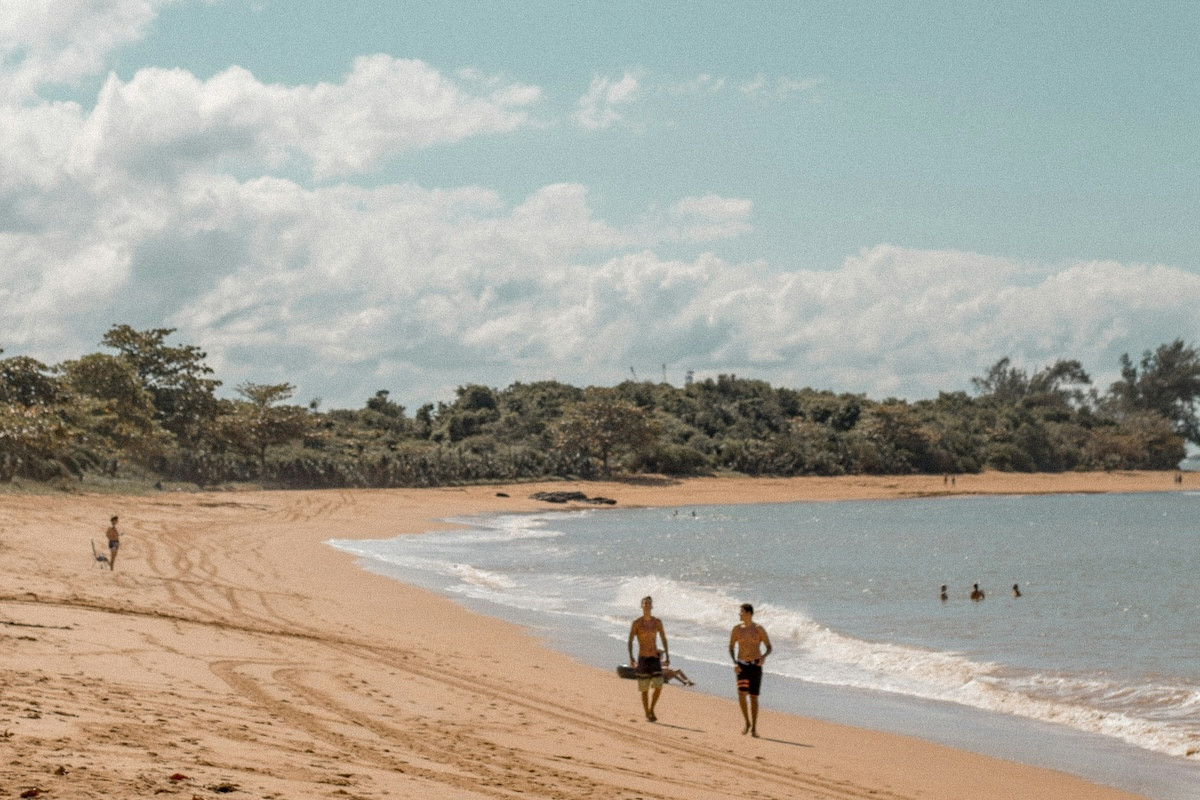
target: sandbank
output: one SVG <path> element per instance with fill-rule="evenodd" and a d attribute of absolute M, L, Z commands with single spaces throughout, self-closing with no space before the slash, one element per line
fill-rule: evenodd
<path fill-rule="evenodd" d="M 728 798 L 1133 798 L 1069 775 L 955 750 L 915 739 L 774 713 L 762 739 L 743 737 L 736 701 L 691 693 L 673 698 L 657 725 L 645 721 L 630 683 L 547 650 L 519 627 L 471 613 L 443 598 L 365 571 L 323 542 L 332 538 L 374 538 L 447 526 L 445 518 L 475 513 L 546 509 L 531 493 L 569 489 L 616 500 L 620 507 L 883 498 L 950 494 L 1172 491 L 1174 473 L 1123 472 L 1102 474 L 925 476 L 776 479 L 716 478 L 496 485 L 431 489 L 161 493 L 139 496 L 3 494 L 0 503 L 0 797 L 34 790 L 53 798 L 231 795 L 260 798 Z M 89 540 L 102 547 L 104 526 L 117 513 L 124 539 L 115 572 L 93 562 Z M 1196 488 L 1198 475 L 1187 474 L 1183 488 Z"/>

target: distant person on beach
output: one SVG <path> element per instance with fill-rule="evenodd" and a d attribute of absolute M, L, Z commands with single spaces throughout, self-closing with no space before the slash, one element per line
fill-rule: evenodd
<path fill-rule="evenodd" d="M 752 604 L 746 603 L 740 606 L 740 623 L 732 628 L 729 646 L 729 654 L 734 663 L 737 684 L 739 704 L 745 723 L 743 735 L 748 732 L 757 738 L 758 697 L 760 693 L 763 663 L 772 650 L 770 639 L 764 628 L 752 620 L 754 610 Z"/>
<path fill-rule="evenodd" d="M 970 599 L 974 601 L 981 601 L 985 599 L 985 592 L 980 588 L 978 583 L 973 584 L 973 589 L 970 595 Z"/>
<path fill-rule="evenodd" d="M 946 584 L 940 587 L 940 600 L 944 602 L 948 600 L 948 593 Z"/>
<path fill-rule="evenodd" d="M 118 519 L 117 515 L 110 518 L 110 525 L 105 532 L 109 553 L 109 561 L 110 571 L 114 570 L 120 544 L 120 535 L 117 527 Z"/>
<path fill-rule="evenodd" d="M 1012 587 L 1012 595 L 1014 598 L 1018 598 L 1022 596 L 1020 589 L 1018 584 L 1014 583 Z"/>
<path fill-rule="evenodd" d="M 677 680 L 681 685 L 688 686 L 693 686 L 694 682 L 686 676 L 682 669 L 676 669 L 664 666 L 663 669 L 663 684 L 669 683 L 672 680 Z M 661 660 L 664 653 L 660 650 L 658 654 Z"/>
<path fill-rule="evenodd" d="M 669 664 L 669 648 L 662 621 L 652 615 L 653 602 L 649 595 L 641 600 L 642 615 L 633 621 L 628 638 L 628 646 L 630 665 L 636 669 L 638 685 L 646 718 L 651 722 L 656 722 L 655 707 L 661 692 L 664 680 L 664 664 Z M 635 660 L 633 645 L 635 637 L 639 645 L 638 654 Z M 660 637 L 663 650 L 659 650 L 657 642 Z"/>

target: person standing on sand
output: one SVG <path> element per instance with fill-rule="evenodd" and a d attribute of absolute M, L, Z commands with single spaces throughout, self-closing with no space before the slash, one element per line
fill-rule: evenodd
<path fill-rule="evenodd" d="M 762 677 L 762 667 L 766 657 L 772 652 L 772 646 L 767 633 L 761 625 L 753 622 L 753 605 L 746 603 L 740 606 L 740 623 L 732 629 L 729 646 L 729 653 L 735 665 L 739 705 L 745 721 L 743 735 L 749 732 L 757 739 L 758 700 Z"/>
<path fill-rule="evenodd" d="M 109 551 L 109 561 L 110 571 L 114 570 L 120 544 L 120 535 L 117 529 L 118 517 L 113 515 L 110 520 L 110 525 L 105 533 Z"/>
<path fill-rule="evenodd" d="M 628 646 L 630 665 L 636 669 L 638 685 L 646 718 L 651 722 L 657 722 L 654 710 L 663 686 L 663 665 L 670 663 L 667 640 L 662 622 L 652 615 L 652 597 L 646 596 L 641 601 L 642 615 L 633 621 L 628 638 Z M 638 654 L 635 660 L 633 650 L 633 643 L 636 637 L 639 644 Z M 662 656 L 660 660 L 657 641 L 660 637 L 662 642 Z"/>

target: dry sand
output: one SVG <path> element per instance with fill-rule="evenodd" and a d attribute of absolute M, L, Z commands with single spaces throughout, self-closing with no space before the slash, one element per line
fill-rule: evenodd
<path fill-rule="evenodd" d="M 1176 490 L 1171 473 L 959 476 L 952 486 L 937 478 L 744 479 L 646 480 L 629 483 L 536 484 L 415 490 L 177 493 L 131 496 L 0 494 L 0 798 L 40 795 L 76 799 L 154 796 L 284 798 L 729 798 L 1132 798 L 1063 774 L 971 754 L 916 740 L 773 713 L 764 697 L 763 739 L 743 737 L 736 701 L 668 688 L 657 725 L 645 722 L 633 684 L 544 649 L 517 627 L 469 613 L 444 598 L 363 571 L 323 541 L 429 530 L 451 514 L 548 508 L 528 496 L 538 490 L 578 490 L 629 506 L 894 497 L 942 494 Z M 115 572 L 94 564 L 88 539 L 101 546 L 110 515 L 120 514 L 124 540 Z"/>

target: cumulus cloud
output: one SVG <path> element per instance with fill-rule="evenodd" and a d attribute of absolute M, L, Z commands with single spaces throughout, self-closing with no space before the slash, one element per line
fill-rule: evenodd
<path fill-rule="evenodd" d="M 661 257 L 640 228 L 635 236 L 598 217 L 580 184 L 546 185 L 513 205 L 483 187 L 431 190 L 411 185 L 307 187 L 273 176 L 246 181 L 196 172 L 153 203 L 160 215 L 121 232 L 78 242 L 50 235 L 0 239 L 0 301 L 8 312 L 0 323 L 0 341 L 44 353 L 62 338 L 79 342 L 61 358 L 88 352 L 111 322 L 179 327 L 183 340 L 203 347 L 225 382 L 291 380 L 303 397 L 324 397 L 327 405 L 357 405 L 383 387 L 408 404 L 451 398 L 455 386 L 474 381 L 503 387 L 513 381 L 554 378 L 582 385 L 620 381 L 633 365 L 649 376 L 666 363 L 677 381 L 690 369 L 701 377 L 730 372 L 775 383 L 915 398 L 962 388 L 1003 355 L 1034 369 L 1063 357 L 1079 358 L 1102 382 L 1122 351 L 1140 352 L 1185 332 L 1200 295 L 1200 277 L 1167 266 L 1093 262 L 1047 265 L 964 252 L 919 250 L 880 245 L 850 256 L 837 269 L 781 272 L 762 262 L 729 262 L 708 252 L 684 259 Z M 715 221 L 744 219 L 749 205 L 713 196 L 678 200 L 671 215 Z M 659 245 L 675 241 L 678 231 L 668 223 L 659 232 Z M 33 258 L 55 269 L 29 269 Z"/>
<path fill-rule="evenodd" d="M 235 66 L 205 81 L 183 70 L 142 69 L 128 83 L 110 75 L 82 131 L 73 157 L 82 168 L 114 167 L 145 175 L 195 167 L 247 162 L 277 168 L 299 159 L 319 180 L 359 173 L 398 153 L 461 140 L 470 136 L 508 132 L 528 121 L 524 109 L 539 99 L 538 89 L 517 84 L 498 87 L 487 96 L 474 95 L 423 62 L 378 55 L 358 58 L 342 83 L 289 86 L 262 83 L 246 70 Z"/>
<path fill-rule="evenodd" d="M 49 84 L 71 84 L 85 76 L 99 73 L 113 49 L 140 39 L 160 9 L 178 0 L 6 0 L 0 18 L 0 64 L 7 65 L 0 72 L 0 102 L 25 100 L 34 95 L 39 87 Z"/>
<path fill-rule="evenodd" d="M 292 225 L 310 225 L 309 215 L 344 215 L 336 204 L 277 190 L 283 182 L 266 179 L 237 184 L 230 174 L 308 173 L 319 179 L 360 172 L 396 153 L 475 136 L 509 131 L 527 121 L 523 108 L 539 100 L 537 88 L 476 75 L 452 81 L 422 62 L 374 56 L 358 59 L 342 83 L 300 86 L 268 85 L 236 66 L 203 81 L 183 70 L 142 69 L 126 82 L 110 74 L 89 112 L 76 103 L 35 101 L 5 107 L 0 117 L 0 297 L 4 309 L 3 338 L 10 344 L 34 340 L 54 330 L 49 323 L 77 307 L 81 293 L 99 309 L 134 291 L 143 308 L 169 312 L 172 292 L 204 284 L 204 275 L 232 268 L 270 265 L 244 242 L 297 235 Z M 545 249 L 571 224 L 588 225 L 572 212 L 567 192 L 528 224 L 538 228 Z M 242 203 L 220 203 L 232 184 Z M 592 225 L 587 235 L 604 239 L 603 226 Z M 354 253 L 355 243 L 343 241 L 338 253 Z"/>
<path fill-rule="evenodd" d="M 637 99 L 639 91 L 639 81 L 633 73 L 627 72 L 618 80 L 598 75 L 594 77 L 587 92 L 578 101 L 574 119 L 579 126 L 588 130 L 608 128 L 625 121 L 625 117 L 620 109 Z"/>
<path fill-rule="evenodd" d="M 450 76 L 422 62 L 381 55 L 359 57 L 341 81 L 300 85 L 268 84 L 236 65 L 205 80 L 183 70 L 145 68 L 125 80 L 110 74 L 92 106 L 38 99 L 37 87 L 102 71 L 107 52 L 139 36 L 163 4 L 144 0 L 55 3 L 62 15 L 46 18 L 47 3 L 28 1 L 8 4 L 0 32 L 0 347 L 54 362 L 93 351 L 110 324 L 178 328 L 180 340 L 202 347 L 225 383 L 290 381 L 302 399 L 321 395 L 328 405 L 357 405 L 383 387 L 410 404 L 448 399 L 459 384 L 554 378 L 581 385 L 619 382 L 633 365 L 649 376 L 665 363 L 675 377 L 729 373 L 790 385 L 916 398 L 963 387 L 1003 355 L 1033 369 L 1060 357 L 1078 358 L 1098 377 L 1115 368 L 1120 352 L 1138 353 L 1193 330 L 1200 277 L 1169 266 L 1110 262 L 1032 263 L 967 252 L 908 249 L 882 244 L 851 255 L 834 269 L 782 271 L 760 260 L 731 261 L 703 249 L 751 231 L 752 200 L 711 194 L 653 200 L 630 228 L 603 218 L 582 183 L 542 184 L 515 201 L 486 186 L 355 185 L 354 179 L 397 154 L 520 129 L 543 98 L 538 88 L 466 68 Z M 597 78 L 574 110 L 577 124 L 593 130 L 623 123 L 625 111 L 647 90 L 634 74 Z M 807 83 L 763 78 L 742 87 L 747 93 L 785 96 L 811 89 Z M 710 94 L 733 88 L 722 79 L 705 76 L 680 91 Z"/>

